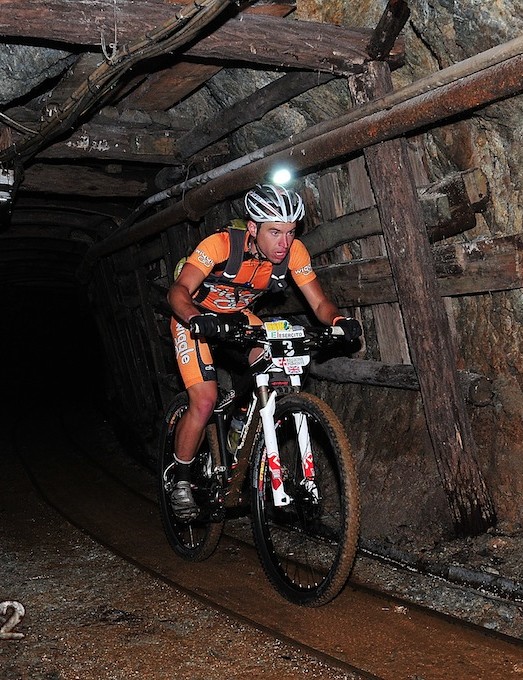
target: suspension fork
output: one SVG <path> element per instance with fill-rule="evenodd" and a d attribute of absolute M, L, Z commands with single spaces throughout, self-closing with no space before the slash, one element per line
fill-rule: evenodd
<path fill-rule="evenodd" d="M 298 437 L 298 442 L 300 451 L 303 475 L 303 484 L 308 492 L 310 492 L 315 500 L 319 500 L 319 495 L 317 486 L 315 482 L 315 470 L 307 416 L 305 413 L 293 413 L 293 416 Z"/>
<path fill-rule="evenodd" d="M 267 374 L 258 374 L 256 380 L 261 406 L 260 412 L 266 446 L 266 452 L 271 478 L 271 485 L 275 506 L 280 506 L 288 505 L 293 500 L 285 491 L 282 476 L 282 471 L 274 419 L 276 395 L 276 391 L 269 391 L 269 378 Z M 315 470 L 307 416 L 302 413 L 294 413 L 293 417 L 295 425 L 300 453 L 303 476 L 303 483 L 307 491 L 311 492 L 314 498 L 318 499 L 318 492 L 315 481 Z M 290 376 L 292 385 L 299 387 L 300 381 L 299 376 Z"/>
<path fill-rule="evenodd" d="M 266 449 L 266 458 L 270 473 L 272 494 L 275 506 L 280 507 L 290 504 L 292 500 L 285 491 L 282 476 L 282 472 L 274 421 L 276 394 L 275 390 L 269 391 L 269 375 L 265 373 L 256 374 L 256 383 L 261 407 L 260 412 Z"/>

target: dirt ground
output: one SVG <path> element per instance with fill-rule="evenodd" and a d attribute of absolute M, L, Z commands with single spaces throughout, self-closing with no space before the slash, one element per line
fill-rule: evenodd
<path fill-rule="evenodd" d="M 0 679 L 5 680 L 126 680 L 131 678 L 197 680 L 263 678 L 347 678 L 358 677 L 327 666 L 320 660 L 205 606 L 183 593 L 175 590 L 110 553 L 70 525 L 37 498 L 18 464 L 4 449 L 0 462 L 0 543 L 2 558 L 0 566 L 0 602 L 17 601 L 25 607 L 25 616 L 12 632 L 24 634 L 20 639 L 0 639 Z M 13 610 L 8 609 L 0 624 L 4 623 Z"/>
<path fill-rule="evenodd" d="M 13 631 L 24 635 L 17 639 L 0 639 L 0 680 L 118 680 L 131 678 L 197 680 L 260 678 L 353 678 L 360 677 L 326 665 L 322 660 L 209 607 L 127 563 L 88 538 L 40 500 L 6 439 L 0 439 L 0 602 L 17 601 L 25 607 L 25 616 Z M 388 593 L 523 640 L 523 609 L 521 600 L 512 603 L 505 598 L 488 597 L 427 576 L 394 568 L 359 554 L 352 578 L 379 586 Z M 523 534 L 510 534 L 501 527 L 485 536 L 422 548 L 423 560 L 502 579 L 520 589 L 523 575 Z M 521 662 L 513 671 L 523 677 L 523 648 Z M 118 465 L 122 465 L 122 453 L 114 442 Z M 414 555 L 415 544 L 399 546 Z M 0 619 L 0 627 L 12 613 L 9 608 Z M 110 433 L 100 433 L 106 441 Z"/>

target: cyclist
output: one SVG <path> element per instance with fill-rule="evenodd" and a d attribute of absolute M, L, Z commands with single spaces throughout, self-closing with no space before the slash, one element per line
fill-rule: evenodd
<path fill-rule="evenodd" d="M 219 337 L 221 328 L 219 315 L 242 312 L 250 325 L 259 325 L 263 322 L 249 310 L 253 303 L 264 292 L 281 288 L 287 268 L 318 320 L 326 325 L 338 325 L 343 329 L 346 339 L 352 341 L 361 335 L 361 326 L 355 319 L 344 317 L 334 303 L 327 298 L 312 268 L 310 256 L 304 245 L 295 238 L 296 224 L 304 215 L 303 199 L 296 191 L 278 185 L 257 185 L 245 195 L 244 202 L 248 218 L 242 237 L 241 264 L 236 272 L 223 274 L 233 246 L 232 239 L 238 239 L 231 229 L 218 232 L 204 239 L 187 259 L 179 275 L 169 289 L 168 300 L 174 315 L 171 324 L 177 362 L 188 396 L 188 407 L 177 428 L 174 449 L 174 487 L 171 498 L 174 515 L 181 521 L 191 521 L 200 514 L 191 491 L 191 464 L 201 443 L 206 424 L 213 411 L 217 397 L 216 375 L 207 339 Z M 261 350 L 254 349 L 249 356 L 250 364 L 255 361 Z M 198 337 L 192 337 L 188 325 L 198 329 Z M 278 269 L 278 280 L 270 279 Z"/>

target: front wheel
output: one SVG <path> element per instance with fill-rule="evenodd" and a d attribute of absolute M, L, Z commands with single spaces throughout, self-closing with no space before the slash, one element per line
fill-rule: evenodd
<path fill-rule="evenodd" d="M 174 460 L 173 456 L 175 431 L 181 417 L 188 407 L 187 395 L 181 394 L 176 397 L 167 410 L 161 432 L 159 450 L 158 492 L 162 523 L 167 538 L 174 551 L 183 558 L 190 561 L 201 561 L 209 557 L 214 551 L 220 539 L 224 522 L 218 496 L 220 492 L 220 480 L 215 471 L 220 464 L 218 444 L 214 425 L 208 426 L 202 444 L 197 452 L 195 461 L 192 466 L 192 490 L 194 498 L 200 509 L 200 517 L 189 522 L 176 520 L 171 506 L 170 495 Z"/>
<path fill-rule="evenodd" d="M 360 520 L 358 484 L 355 465 L 348 440 L 341 424 L 330 407 L 314 395 L 302 393 L 283 397 L 276 404 L 275 425 L 286 495 L 291 497 L 291 504 L 281 507 L 274 505 L 264 439 L 262 434 L 255 447 L 252 469 L 252 521 L 255 544 L 266 575 L 278 592 L 293 603 L 306 606 L 320 606 L 332 600 L 344 586 L 352 568 L 356 551 Z M 298 440 L 299 432 L 305 422 L 309 428 L 314 473 L 304 476 Z"/>

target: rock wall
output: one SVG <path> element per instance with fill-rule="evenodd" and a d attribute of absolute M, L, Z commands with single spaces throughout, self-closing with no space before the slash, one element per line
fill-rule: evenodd
<path fill-rule="evenodd" d="M 436 540 L 452 530 L 424 422 L 423 407 L 418 396 L 399 391 L 350 386 L 338 394 L 338 389 L 322 384 L 317 387 L 341 412 L 358 456 L 363 493 L 363 529 L 367 535 L 403 541 L 414 535 L 420 540 Z M 484 374 L 492 380 L 493 402 L 486 407 L 469 407 L 480 465 L 494 500 L 499 523 L 508 531 L 518 531 L 523 523 L 523 511 L 519 500 L 523 493 L 523 330 L 523 295 L 521 290 L 455 298 L 449 304 L 451 326 L 455 333 L 458 367 Z M 456 240 L 522 232 L 521 192 L 523 185 L 523 96 L 517 96 L 473 112 L 431 130 L 424 135 L 430 178 L 435 180 L 453 171 L 481 167 L 488 179 L 490 196 L 489 208 L 478 220 L 476 228 Z M 406 42 L 406 65 L 393 74 L 395 86 L 399 87 L 521 35 L 523 24 L 520 2 L 483 3 L 465 0 L 461 2 L 409 2 L 411 17 L 404 31 Z M 298 18 L 374 27 L 383 9 L 370 2 L 331 2 L 326 5 L 318 1 L 298 0 Z"/>
<path fill-rule="evenodd" d="M 315 382 L 312 388 L 332 404 L 345 424 L 357 458 L 362 489 L 363 536 L 390 540 L 396 543 L 432 543 L 452 534 L 452 522 L 426 427 L 424 411 L 432 406 L 421 402 L 420 394 L 393 389 Z M 523 492 L 522 419 L 522 317 L 521 290 L 458 298 L 448 301 L 449 319 L 455 338 L 458 367 L 482 373 L 492 380 L 494 399 L 487 407 L 469 407 L 478 453 L 478 462 L 492 494 L 499 521 L 509 530 L 516 530 L 523 522 L 523 510 L 517 500 Z M 455 239 L 463 240 L 522 231 L 521 189 L 523 168 L 521 147 L 523 97 L 519 96 L 458 117 L 422 134 L 430 182 L 456 171 L 480 167 L 487 176 L 490 193 L 489 208 L 479 217 L 476 228 Z M 484 4 L 466 1 L 462 2 L 409 2 L 411 17 L 403 32 L 406 40 L 406 65 L 392 74 L 396 89 L 520 35 L 523 22 L 516 2 Z M 342 114 L 350 105 L 347 83 L 340 79 L 301 96 L 233 134 L 229 140 L 232 157 L 248 153 L 320 121 Z M 176 113 L 205 118 L 248 95 L 280 75 L 254 69 L 223 69 L 199 92 L 176 107 Z M 296 18 L 373 28 L 377 24 L 386 3 L 343 1 L 298 0 Z M 314 194 L 317 213 L 309 220 L 327 216 L 321 202 L 321 172 L 302 179 L 308 191 Z M 207 231 L 227 220 L 226 207 L 218 206 L 206 216 Z M 345 193 L 335 198 L 341 206 L 348 206 L 353 189 L 349 171 Z M 369 334 L 363 357 L 377 359 L 375 343 Z M 371 318 L 368 308 L 361 310 L 366 322 Z"/>

